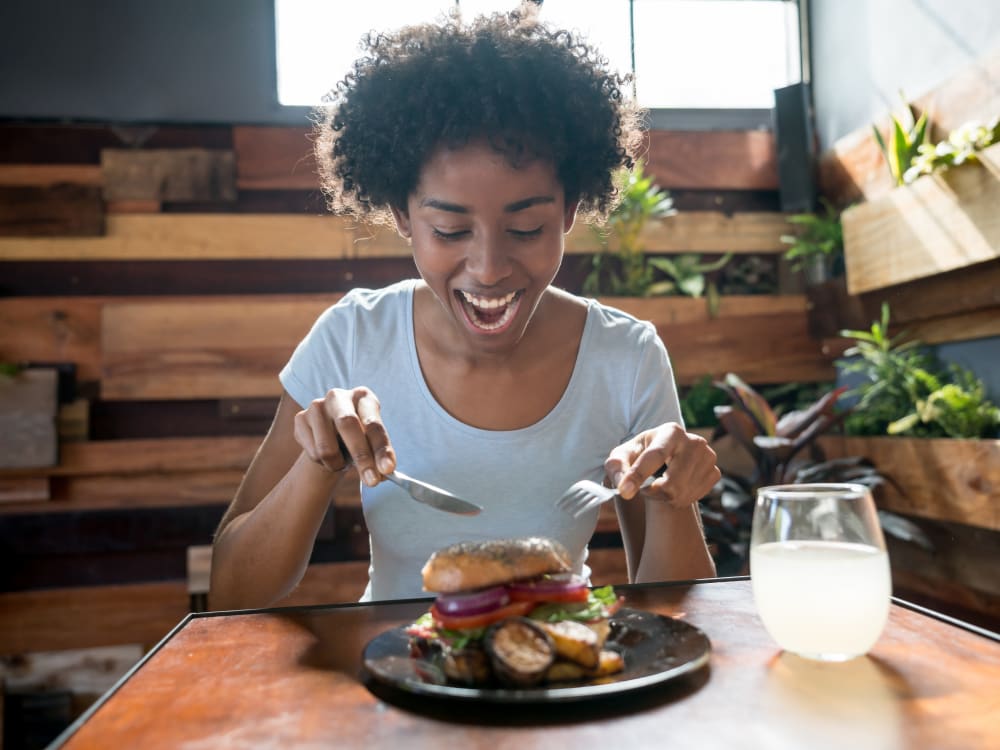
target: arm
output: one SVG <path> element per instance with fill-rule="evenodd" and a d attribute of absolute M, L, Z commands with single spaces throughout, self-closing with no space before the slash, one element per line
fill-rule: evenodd
<path fill-rule="evenodd" d="M 213 609 L 245 608 L 270 605 L 290 592 L 299 582 L 306 569 L 318 531 L 342 472 L 352 462 L 367 485 L 373 486 L 381 480 L 378 469 L 388 472 L 395 468 L 395 456 L 381 420 L 378 400 L 368 388 L 331 389 L 324 398 L 314 400 L 303 411 L 286 392 L 282 396 L 274 421 L 222 521 L 214 541 L 209 603 Z M 351 455 L 343 454 L 342 444 Z"/>
<path fill-rule="evenodd" d="M 318 531 L 340 475 L 310 460 L 293 437 L 295 416 L 300 407 L 285 393 L 281 398 L 274 420 L 221 522 L 214 541 L 209 602 L 212 609 L 229 609 L 268 606 L 287 594 L 297 585 L 306 569 Z"/>
<path fill-rule="evenodd" d="M 615 503 L 622 533 L 630 581 L 641 582 L 715 577 L 715 567 L 705 543 L 697 501 L 709 491 L 721 475 L 715 463 L 715 453 L 701 436 L 686 433 L 680 425 L 672 423 L 642 433 L 613 451 L 605 465 L 607 475 L 623 497 Z M 664 463 L 668 465 L 667 471 L 648 488 L 639 493 L 635 489 Z"/>

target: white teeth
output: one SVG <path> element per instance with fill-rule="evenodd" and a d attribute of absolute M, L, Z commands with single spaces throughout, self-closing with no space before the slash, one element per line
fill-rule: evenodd
<path fill-rule="evenodd" d="M 514 300 L 517 295 L 516 291 L 499 298 L 488 298 L 475 295 L 460 290 L 460 293 L 466 302 L 475 307 L 485 310 L 496 309 L 508 305 Z"/>
<path fill-rule="evenodd" d="M 481 297 L 460 290 L 460 297 L 467 310 L 469 318 L 477 328 L 486 331 L 491 331 L 501 328 L 511 321 L 519 305 L 512 304 L 518 297 L 518 292 L 512 292 L 502 297 L 496 298 Z M 492 312 L 503 309 L 498 320 L 487 322 L 480 317 L 480 313 Z"/>

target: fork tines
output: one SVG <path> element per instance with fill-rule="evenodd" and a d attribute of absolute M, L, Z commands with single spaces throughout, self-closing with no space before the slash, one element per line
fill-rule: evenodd
<path fill-rule="evenodd" d="M 588 480 L 580 480 L 569 487 L 566 491 L 556 502 L 556 507 L 574 517 L 578 517 L 595 507 L 615 497 L 617 493 L 614 489 L 605 487 L 599 483 Z"/>

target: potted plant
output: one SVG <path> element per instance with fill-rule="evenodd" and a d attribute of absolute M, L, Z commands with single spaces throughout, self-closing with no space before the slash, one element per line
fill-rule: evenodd
<path fill-rule="evenodd" d="M 787 218 L 790 223 L 799 227 L 800 231 L 794 234 L 782 235 L 781 241 L 791 247 L 784 253 L 784 258 L 790 262 L 793 271 L 801 271 L 807 286 L 813 286 L 824 283 L 834 276 L 842 261 L 843 251 L 843 233 L 839 213 L 833 204 L 822 198 L 823 212 L 795 214 Z"/>
<path fill-rule="evenodd" d="M 727 252 L 717 259 L 705 260 L 697 252 L 656 257 L 644 244 L 651 222 L 669 221 L 675 210 L 668 192 L 658 187 L 640 163 L 619 175 L 620 201 L 597 234 L 600 249 L 593 257 L 581 290 L 656 326 L 676 361 L 675 374 L 682 385 L 689 385 L 708 372 L 717 377 L 731 369 L 750 368 L 759 382 L 777 382 L 789 378 L 808 379 L 832 376 L 832 361 L 817 350 L 808 332 L 808 308 L 804 295 L 720 295 L 715 276 L 733 256 Z M 761 357 L 757 331 L 770 330 L 784 343 L 767 357 Z"/>
<path fill-rule="evenodd" d="M 971 122 L 949 133 L 947 139 L 931 144 L 926 113 L 910 125 L 913 113 L 907 108 L 910 118 L 904 122 L 894 116 L 888 141 L 875 128 L 875 135 L 897 187 L 883 197 L 848 208 L 842 214 L 847 289 L 853 294 L 864 293 L 995 259 L 1000 257 L 1000 223 L 996 220 L 1000 194 L 1000 122 L 995 120 L 986 125 Z"/>
<path fill-rule="evenodd" d="M 854 481 L 876 489 L 886 481 L 872 464 L 862 457 L 842 457 L 829 461 L 816 443 L 820 436 L 835 428 L 851 411 L 838 408 L 837 401 L 847 388 L 841 387 L 826 391 L 815 400 L 783 413 L 771 405 L 762 394 L 732 372 L 713 384 L 726 395 L 730 402 L 713 408 L 720 423 L 712 437 L 713 444 L 727 434 L 742 448 L 751 459 L 748 472 L 735 471 L 719 462 L 724 476 L 701 505 L 706 537 L 716 550 L 716 562 L 720 574 L 727 575 L 745 572 L 754 502 L 758 487 L 782 483 Z M 892 524 L 882 524 L 907 534 L 919 534 L 901 519 L 894 519 Z"/>
<path fill-rule="evenodd" d="M 1000 530 L 1000 508 L 995 501 L 1000 472 L 1000 410 L 986 398 L 983 384 L 968 370 L 954 365 L 946 367 L 918 340 L 907 340 L 906 334 L 889 335 L 889 305 L 883 304 L 881 317 L 868 331 L 846 330 L 841 333 L 855 342 L 842 365 L 845 374 L 860 376 L 860 383 L 847 395 L 857 399 L 856 406 L 845 420 L 845 435 L 825 438 L 822 446 L 832 456 L 861 454 L 871 459 L 882 473 L 892 476 L 896 483 L 884 493 L 885 507 L 929 518 Z"/>

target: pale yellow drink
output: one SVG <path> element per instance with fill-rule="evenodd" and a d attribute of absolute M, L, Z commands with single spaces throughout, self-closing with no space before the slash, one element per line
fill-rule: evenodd
<path fill-rule="evenodd" d="M 891 593 L 890 568 L 886 552 L 873 546 L 852 543 L 819 541 L 783 541 L 762 544 L 751 548 L 750 571 L 756 606 L 767 631 L 782 648 L 793 653 L 829 660 L 842 660 L 866 653 L 876 642 L 887 620 Z"/>

